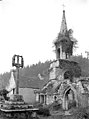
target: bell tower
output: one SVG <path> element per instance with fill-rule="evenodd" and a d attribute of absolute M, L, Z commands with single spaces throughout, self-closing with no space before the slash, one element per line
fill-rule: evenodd
<path fill-rule="evenodd" d="M 60 31 L 57 38 L 54 43 L 55 46 L 56 56 L 57 59 L 69 59 L 70 57 L 71 55 L 72 57 L 73 49 L 73 43 L 74 43 L 71 39 L 72 30 L 70 28 L 68 31 L 67 26 L 65 14 L 65 10 L 63 10 L 62 22 L 61 23 Z"/>

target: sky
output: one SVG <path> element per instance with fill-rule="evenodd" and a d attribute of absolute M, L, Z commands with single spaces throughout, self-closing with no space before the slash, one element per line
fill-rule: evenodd
<path fill-rule="evenodd" d="M 21 55 L 23 56 L 24 60 L 24 64 L 25 66 L 38 63 L 39 61 L 44 62 L 51 59 L 51 60 L 56 59 L 56 56 L 54 52 L 53 42 L 56 38 L 58 34 L 60 31 L 60 27 L 62 19 L 63 7 L 63 3 L 65 6 L 66 16 L 67 26 L 69 30 L 70 28 L 74 31 L 73 33 L 73 37 L 75 37 L 78 41 L 78 48 L 74 51 L 74 55 L 81 54 L 81 53 L 86 57 L 85 51 L 89 51 L 89 12 L 89 4 L 88 0 L 3 0 L 1 1 L 0 2 L 0 73 L 9 72 L 12 68 L 13 70 L 12 63 L 12 58 L 14 54 Z"/>

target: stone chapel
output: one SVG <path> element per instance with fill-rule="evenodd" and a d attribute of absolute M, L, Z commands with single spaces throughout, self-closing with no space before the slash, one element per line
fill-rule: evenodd
<path fill-rule="evenodd" d="M 76 45 L 76 40 L 74 39 L 72 34 L 73 32 L 73 30 L 72 29 L 68 29 L 67 26 L 66 18 L 65 14 L 65 10 L 63 10 L 63 14 L 62 19 L 60 30 L 56 39 L 54 42 L 56 58 L 56 60 L 55 60 L 50 63 L 49 72 L 49 80 L 43 87 L 43 88 L 35 92 L 36 96 L 36 101 L 39 102 L 44 105 L 48 105 L 54 103 L 56 101 L 60 104 L 63 109 L 65 110 L 69 109 L 69 104 L 74 102 L 75 106 L 79 106 L 79 99 L 82 105 L 82 98 L 83 100 L 83 101 L 87 99 L 84 104 L 85 104 L 84 106 L 88 104 L 88 95 L 85 95 L 85 93 L 82 85 L 81 80 L 79 85 L 78 86 L 79 81 L 78 83 L 73 81 L 74 78 L 79 79 L 81 75 L 81 69 L 78 63 L 76 62 L 71 60 L 71 58 L 73 55 L 73 50 L 75 43 Z M 88 94 L 88 90 L 87 92 L 86 94 Z M 79 88 L 81 87 L 81 89 Z M 80 89 L 80 92 L 79 90 Z"/>

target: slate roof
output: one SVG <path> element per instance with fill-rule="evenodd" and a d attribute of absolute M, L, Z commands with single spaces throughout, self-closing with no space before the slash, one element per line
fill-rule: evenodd
<path fill-rule="evenodd" d="M 47 83 L 48 79 L 46 78 L 43 80 L 41 80 L 37 77 L 26 77 L 20 76 L 19 83 L 19 87 L 22 88 L 29 88 L 40 89 Z"/>

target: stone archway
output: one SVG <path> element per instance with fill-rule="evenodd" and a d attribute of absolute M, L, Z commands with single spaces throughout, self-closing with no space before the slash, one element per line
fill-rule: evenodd
<path fill-rule="evenodd" d="M 69 86 L 65 89 L 63 96 L 63 101 L 62 106 L 64 110 L 68 110 L 69 108 L 68 109 L 69 105 L 68 107 L 69 101 L 69 96 L 68 98 L 69 91 L 72 91 L 73 93 L 73 101 L 74 99 L 76 103 L 76 107 L 78 104 L 77 93 L 75 89 L 73 87 Z"/>

